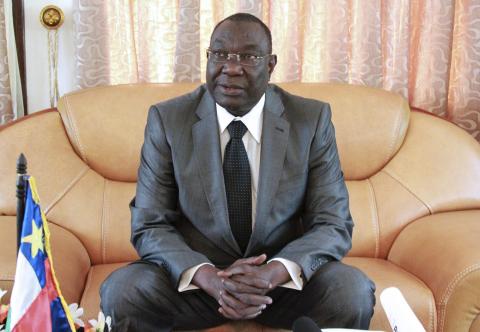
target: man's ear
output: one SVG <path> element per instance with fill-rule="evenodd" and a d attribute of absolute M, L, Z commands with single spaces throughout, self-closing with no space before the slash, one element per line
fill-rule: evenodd
<path fill-rule="evenodd" d="M 277 63 L 277 58 L 276 54 L 272 54 L 269 58 L 268 66 L 269 70 L 269 74 L 271 75 L 272 74 Z"/>

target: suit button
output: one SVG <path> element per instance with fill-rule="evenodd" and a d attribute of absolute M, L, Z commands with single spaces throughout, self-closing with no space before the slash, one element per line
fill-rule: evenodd
<path fill-rule="evenodd" d="M 162 261 L 161 264 L 161 266 L 167 274 L 170 274 L 171 273 L 170 268 L 170 266 L 164 261 Z"/>

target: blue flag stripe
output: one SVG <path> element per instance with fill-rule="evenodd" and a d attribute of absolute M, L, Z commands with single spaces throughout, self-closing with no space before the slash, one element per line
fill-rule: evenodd
<path fill-rule="evenodd" d="M 25 211 L 22 230 L 22 239 L 32 234 L 32 222 L 34 222 L 37 228 L 43 229 L 40 206 L 35 203 L 32 197 L 32 193 L 27 180 L 27 194 Z M 20 249 L 24 256 L 31 265 L 34 270 L 39 281 L 39 283 L 42 288 L 45 286 L 46 280 L 44 265 L 46 257 L 46 252 L 44 246 L 42 246 L 42 250 L 38 250 L 35 257 L 32 257 L 32 251 L 31 253 L 32 244 L 27 242 L 21 242 Z"/>

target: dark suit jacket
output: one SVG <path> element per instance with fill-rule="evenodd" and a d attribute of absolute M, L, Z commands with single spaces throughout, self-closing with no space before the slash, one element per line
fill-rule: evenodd
<path fill-rule="evenodd" d="M 242 254 L 229 226 L 215 102 L 203 84 L 191 93 L 152 106 L 149 111 L 139 169 L 136 197 L 131 203 L 132 221 L 132 242 L 141 258 L 163 266 L 177 288 L 182 272 L 200 263 L 209 262 L 219 267 L 226 267 L 239 258 L 266 253 L 268 258 L 279 257 L 293 261 L 301 266 L 304 277 L 307 281 L 319 267 L 328 261 L 341 259 L 351 247 L 351 237 L 353 224 L 349 210 L 348 196 L 339 161 L 329 104 L 292 95 L 274 85 L 267 88 L 264 112 L 256 221 L 247 250 Z"/>

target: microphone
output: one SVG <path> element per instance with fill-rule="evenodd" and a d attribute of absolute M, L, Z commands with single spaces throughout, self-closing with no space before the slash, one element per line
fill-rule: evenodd
<path fill-rule="evenodd" d="M 291 332 L 320 332 L 322 331 L 311 318 L 304 316 L 302 316 L 294 321 L 293 326 L 293 331 Z"/>
<path fill-rule="evenodd" d="M 398 332 L 425 332 L 424 328 L 418 319 L 398 288 L 392 287 L 386 289 L 381 293 L 380 298 L 381 303 L 393 331 Z"/>

